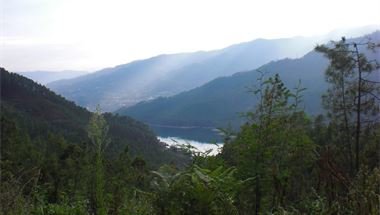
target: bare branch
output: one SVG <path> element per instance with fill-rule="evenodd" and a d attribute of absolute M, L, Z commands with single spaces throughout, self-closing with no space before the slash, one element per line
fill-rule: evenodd
<path fill-rule="evenodd" d="M 363 78 L 360 80 L 371 83 L 380 84 L 380 82 L 369 80 Z"/>

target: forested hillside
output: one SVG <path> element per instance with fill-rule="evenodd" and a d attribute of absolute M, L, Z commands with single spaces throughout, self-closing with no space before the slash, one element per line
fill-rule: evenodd
<path fill-rule="evenodd" d="M 31 144 L 49 144 L 48 137 L 60 138 L 69 145 L 74 145 L 80 147 L 84 147 L 89 141 L 87 134 L 87 128 L 91 113 L 84 108 L 80 107 L 49 90 L 47 88 L 17 74 L 1 69 L 1 112 L 2 128 L 11 132 L 16 132 L 31 141 Z M 111 143 L 107 149 L 106 154 L 112 157 L 117 157 L 123 150 L 128 148 L 131 157 L 140 156 L 146 160 L 150 166 L 158 167 L 161 164 L 173 162 L 185 162 L 186 159 L 165 148 L 157 139 L 154 133 L 145 125 L 128 117 L 120 117 L 107 113 L 103 115 L 110 127 L 109 132 Z M 5 132 L 2 141 L 3 152 L 14 141 L 20 144 L 17 139 L 12 139 L 9 133 Z"/>

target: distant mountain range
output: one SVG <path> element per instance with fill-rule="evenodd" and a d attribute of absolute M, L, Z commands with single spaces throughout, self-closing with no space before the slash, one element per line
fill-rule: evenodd
<path fill-rule="evenodd" d="M 150 101 L 142 102 L 136 105 L 126 108 L 119 109 L 116 113 L 123 115 L 127 115 L 151 124 L 158 125 L 185 126 L 218 127 L 225 127 L 230 123 L 236 127 L 246 120 L 238 115 L 253 109 L 257 100 L 253 93 L 249 93 L 249 87 L 253 87 L 257 82 L 257 78 L 261 75 L 255 70 L 244 72 L 240 72 L 228 77 L 224 77 L 218 78 L 202 86 L 186 92 L 170 97 L 163 97 Z M 315 52 L 311 52 L 302 58 L 298 59 L 287 59 L 269 63 L 260 68 L 261 71 L 267 72 L 267 77 L 275 73 L 279 73 L 284 82 L 291 88 L 295 87 L 300 78 L 302 81 L 302 85 L 308 88 L 306 92 L 305 99 L 307 104 L 306 109 L 310 112 L 318 113 L 322 109 L 319 98 L 326 87 L 323 76 L 323 72 L 327 65 L 327 60 Z"/>
<path fill-rule="evenodd" d="M 75 78 L 79 76 L 87 74 L 87 72 L 81 71 L 72 71 L 69 70 L 65 71 L 60 71 L 56 72 L 50 71 L 36 71 L 22 72 L 18 72 L 18 74 L 31 79 L 36 82 L 44 85 L 51 82 L 64 79 L 68 79 Z"/>
<path fill-rule="evenodd" d="M 125 108 L 121 108 L 117 113 L 130 116 L 150 124 L 170 126 L 190 126 L 213 127 L 226 127 L 229 123 L 237 128 L 246 119 L 239 117 L 239 113 L 247 112 L 253 109 L 258 99 L 252 93 L 248 93 L 248 87 L 254 86 L 259 75 L 258 70 L 266 72 L 268 76 L 278 73 L 288 88 L 294 88 L 300 79 L 303 87 L 307 88 L 303 97 L 306 111 L 310 114 L 314 114 L 322 113 L 321 96 L 327 89 L 327 84 L 324 77 L 324 72 L 328 65 L 328 60 L 319 53 L 312 51 L 303 57 L 298 59 L 285 59 L 269 63 L 255 70 L 237 73 L 231 76 L 218 78 L 198 88 L 167 98 L 159 98 L 151 101 L 143 102 L 131 107 Z M 367 35 L 375 41 L 380 41 L 380 31 Z M 379 58 L 378 53 L 366 52 L 369 59 Z M 360 41 L 364 41 L 365 37 L 360 37 L 351 40 Z"/>
<path fill-rule="evenodd" d="M 151 100 L 162 96 L 167 97 L 198 87 L 216 78 L 231 75 L 237 72 L 250 70 L 275 60 L 286 58 L 297 58 L 301 57 L 309 51 L 318 43 L 322 43 L 331 39 L 337 39 L 337 31 L 330 34 L 318 37 L 298 37 L 282 39 L 275 39 L 269 40 L 263 39 L 259 39 L 235 45 L 222 49 L 213 51 L 162 55 L 143 60 L 136 61 L 126 64 L 104 69 L 96 72 L 73 79 L 56 81 L 48 84 L 49 88 L 80 105 L 91 110 L 99 103 L 104 111 L 113 111 L 123 107 L 128 107 L 142 101 Z M 345 30 L 346 35 L 350 35 L 357 34 L 358 29 L 349 31 Z"/>

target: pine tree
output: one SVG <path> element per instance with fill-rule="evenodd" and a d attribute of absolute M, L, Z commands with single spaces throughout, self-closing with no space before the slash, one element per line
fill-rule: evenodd
<path fill-rule="evenodd" d="M 366 47 L 374 52 L 380 45 L 370 41 L 363 43 L 349 42 L 343 37 L 341 41 L 337 42 L 332 42 L 332 47 L 321 45 L 316 47 L 315 50 L 324 54 L 330 60 L 330 64 L 325 73 L 326 79 L 330 86 L 323 100 L 332 124 L 335 124 L 339 137 L 337 138 L 348 152 L 349 156 L 350 170 L 352 174 L 354 168 L 357 173 L 360 167 L 360 152 L 362 147 L 361 138 L 364 124 L 374 123 L 376 117 L 379 113 L 380 89 L 378 80 L 370 80 L 378 77 L 378 74 L 380 66 L 376 59 L 368 60 L 364 53 L 358 47 Z"/>

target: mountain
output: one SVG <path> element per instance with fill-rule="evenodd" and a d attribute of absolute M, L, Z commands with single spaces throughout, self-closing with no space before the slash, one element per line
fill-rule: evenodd
<path fill-rule="evenodd" d="M 54 82 L 47 86 L 58 93 L 82 106 L 92 109 L 98 104 L 107 111 L 115 110 L 123 106 L 130 106 L 144 100 L 149 100 L 161 96 L 170 96 L 186 90 L 192 89 L 220 76 L 229 75 L 239 71 L 257 67 L 274 59 L 278 59 L 289 56 L 294 57 L 304 54 L 305 50 L 310 49 L 315 43 L 309 38 L 292 38 L 288 39 L 268 40 L 261 39 L 228 47 L 224 49 L 215 51 L 162 55 L 154 57 L 149 59 L 137 61 L 127 64 L 106 69 L 74 79 Z M 292 49 L 287 48 L 292 44 Z"/>
<path fill-rule="evenodd" d="M 171 96 L 179 93 L 202 85 L 218 77 L 231 75 L 237 72 L 254 69 L 271 61 L 286 58 L 299 58 L 305 54 L 314 47 L 317 42 L 321 43 L 336 38 L 329 35 L 314 37 L 299 37 L 280 39 L 259 39 L 227 47 L 219 50 L 165 55 L 161 55 L 147 59 L 136 61 L 126 64 L 104 69 L 87 75 L 72 79 L 58 81 L 48 84 L 48 87 L 54 91 L 73 101 L 77 104 L 90 109 L 94 109 L 98 103 L 106 111 L 113 111 L 123 107 L 127 107 L 135 104 L 141 101 L 150 100 L 162 96 Z M 332 35 L 337 35 L 335 31 Z"/>
<path fill-rule="evenodd" d="M 87 127 L 91 113 L 84 108 L 80 107 L 49 90 L 45 87 L 17 74 L 8 72 L 4 69 L 0 67 L 1 87 L 1 110 L 2 138 L 12 138 L 9 132 L 2 132 L 9 126 L 12 131 L 20 129 L 22 134 L 16 136 L 26 136 L 37 143 L 47 139 L 51 135 L 56 135 L 62 137 L 70 143 L 80 146 L 84 146 L 90 144 L 87 134 Z M 130 154 L 132 157 L 140 156 L 144 158 L 150 166 L 157 167 L 162 164 L 174 162 L 181 166 L 186 162 L 188 158 L 182 154 L 178 153 L 166 148 L 156 137 L 154 133 L 144 124 L 129 117 L 121 117 L 106 113 L 104 116 L 109 126 L 109 135 L 111 142 L 106 150 L 107 155 L 113 157 L 118 156 L 127 147 Z"/>
<path fill-rule="evenodd" d="M 257 79 L 261 75 L 255 70 L 237 73 L 231 76 L 218 78 L 202 86 L 186 92 L 170 97 L 163 97 L 150 101 L 140 103 L 131 107 L 118 109 L 117 114 L 130 116 L 150 124 L 157 125 L 186 126 L 217 127 L 221 126 L 225 127 L 228 123 L 232 123 L 235 127 L 241 124 L 245 120 L 239 117 L 239 113 L 247 112 L 253 109 L 257 101 L 253 93 L 249 93 L 249 87 L 253 87 L 257 83 Z M 319 98 L 326 86 L 323 77 L 323 72 L 327 65 L 327 61 L 316 53 L 312 52 L 299 59 L 285 59 L 267 64 L 259 68 L 260 71 L 265 71 L 268 76 L 275 73 L 279 73 L 284 82 L 291 87 L 295 87 L 300 78 L 302 81 L 302 85 L 308 88 L 307 94 L 305 98 L 307 104 L 306 109 L 316 113 L 320 108 L 320 104 L 315 102 L 315 98 Z M 315 62 L 313 67 L 308 66 Z M 312 102 L 312 105 L 307 102 Z"/>
<path fill-rule="evenodd" d="M 117 113 L 121 115 L 127 115 L 142 121 L 153 125 L 176 126 L 226 127 L 230 122 L 233 127 L 237 127 L 245 121 L 244 118 L 239 117 L 239 113 L 247 112 L 253 109 L 257 101 L 256 97 L 251 93 L 248 92 L 248 88 L 256 84 L 260 75 L 257 71 L 265 72 L 267 77 L 272 75 L 278 73 L 288 88 L 292 89 L 297 86 L 300 79 L 303 87 L 307 88 L 303 95 L 305 106 L 305 110 L 310 114 L 314 115 L 322 112 L 321 99 L 321 95 L 326 91 L 327 87 L 324 77 L 324 72 L 328 65 L 328 60 L 319 53 L 312 51 L 301 58 L 297 59 L 287 59 L 271 62 L 255 70 L 237 73 L 231 76 L 218 78 L 198 88 L 170 97 L 164 97 L 149 101 L 140 103 L 131 107 L 118 109 Z M 368 36 L 376 41 L 380 39 L 380 30 Z M 378 53 L 366 52 L 369 59 L 378 58 Z M 356 41 L 363 41 L 364 37 L 352 39 Z"/>
<path fill-rule="evenodd" d="M 22 72 L 18 72 L 19 74 L 23 76 L 31 79 L 36 82 L 44 85 L 50 82 L 51 82 L 63 79 L 68 79 L 75 78 L 79 76 L 87 74 L 87 72 L 81 71 L 72 71 L 68 70 L 66 71 L 53 72 L 51 71 L 36 71 Z"/>

